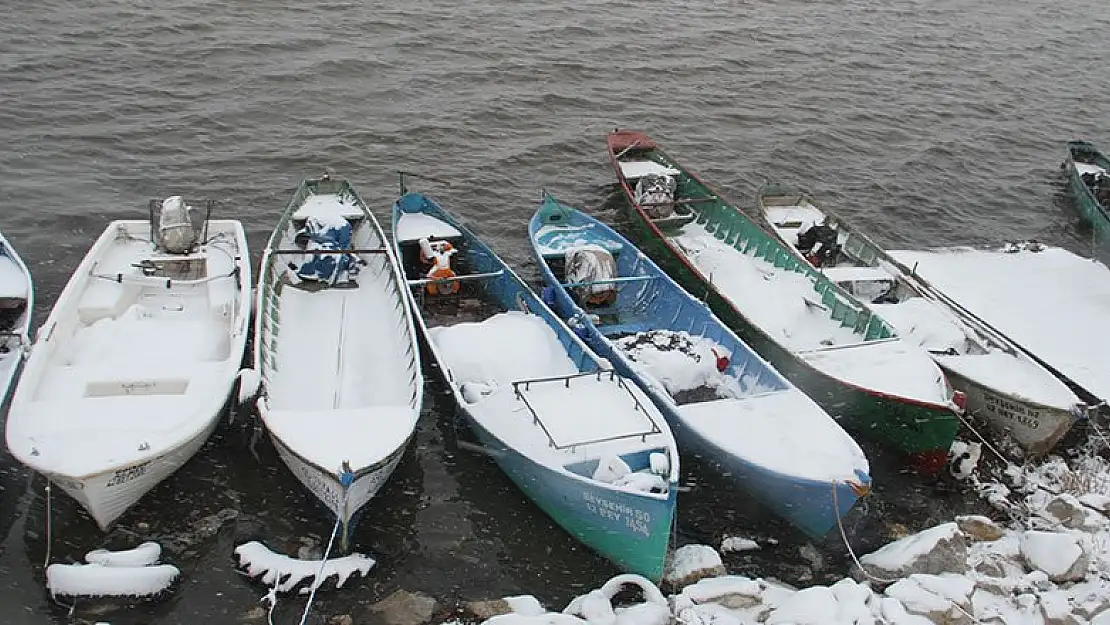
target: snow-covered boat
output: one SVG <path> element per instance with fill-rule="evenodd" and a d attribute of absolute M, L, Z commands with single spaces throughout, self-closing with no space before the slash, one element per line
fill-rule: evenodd
<path fill-rule="evenodd" d="M 1009 437 L 1031 456 L 1048 452 L 1087 411 L 1088 407 L 1068 386 L 998 330 L 963 309 L 949 297 L 889 255 L 872 240 L 830 210 L 819 208 L 808 194 L 770 183 L 759 190 L 759 204 L 764 218 L 784 243 L 808 251 L 807 259 L 833 281 L 856 296 L 894 325 L 903 339 L 923 346 L 947 375 L 954 388 L 966 395 L 966 411 Z M 815 230 L 828 244 L 816 242 Z"/>
<path fill-rule="evenodd" d="M 614 364 L 619 373 L 636 380 L 669 420 L 687 455 L 693 453 L 716 462 L 741 488 L 805 532 L 820 537 L 827 533 L 870 487 L 869 465 L 863 451 L 833 418 L 762 359 L 711 313 L 704 303 L 692 297 L 628 241 L 608 226 L 545 195 L 529 226 L 533 251 L 558 313 L 573 328 L 584 333 L 591 348 Z"/>
<path fill-rule="evenodd" d="M 418 320 L 446 381 L 474 433 L 508 477 L 542 510 L 574 537 L 625 570 L 659 581 L 662 575 L 675 506 L 679 465 L 677 449 L 666 420 L 638 386 L 605 366 L 492 250 L 432 201 L 419 193 L 405 193 L 393 206 L 393 238 L 406 273 Z"/>
<path fill-rule="evenodd" d="M 6 401 L 20 365 L 29 348 L 29 332 L 34 306 L 34 289 L 31 275 L 25 264 L 8 241 L 0 233 L 0 405 Z"/>
<path fill-rule="evenodd" d="M 103 529 L 194 455 L 214 429 L 235 382 L 243 358 L 250 315 L 250 266 L 245 233 L 239 221 L 207 219 L 175 195 L 160 204 L 153 200 L 149 220 L 123 220 L 110 223 L 72 275 L 45 323 L 41 326 L 13 398 L 6 428 L 7 445 L 15 457 L 53 482 L 80 503 Z"/>
<path fill-rule="evenodd" d="M 262 257 L 256 311 L 255 364 L 261 379 L 260 415 L 279 454 L 294 475 L 334 515 L 341 528 L 341 548 L 349 548 L 355 514 L 370 501 L 394 471 L 414 433 L 422 402 L 423 383 L 417 340 L 404 284 L 393 252 L 377 221 L 348 181 L 326 177 L 303 181 L 277 224 Z"/>
<path fill-rule="evenodd" d="M 910 463 L 922 473 L 935 473 L 944 466 L 960 423 L 956 414 L 963 394 L 954 394 L 941 370 L 920 347 L 903 340 L 887 321 L 807 264 L 805 260 L 668 155 L 647 134 L 619 129 L 606 137 L 612 167 L 632 208 L 631 226 L 645 251 L 695 296 L 703 296 L 715 314 L 782 373 L 854 432 L 877 440 L 907 455 Z M 674 182 L 661 185 L 660 178 Z"/>
<path fill-rule="evenodd" d="M 1068 180 L 1068 185 L 1080 213 L 1104 245 L 1110 242 L 1110 159 L 1093 144 L 1082 140 L 1074 140 L 1067 143 L 1068 153 L 1062 165 Z"/>

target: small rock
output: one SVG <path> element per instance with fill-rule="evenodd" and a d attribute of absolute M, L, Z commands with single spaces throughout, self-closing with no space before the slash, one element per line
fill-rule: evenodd
<path fill-rule="evenodd" d="M 999 540 L 1004 534 L 1003 529 L 993 521 L 987 517 L 978 515 L 967 515 L 965 516 L 957 516 L 955 521 L 960 530 L 971 540 L 976 541 L 987 542 Z"/>
<path fill-rule="evenodd" d="M 328 620 L 329 625 L 353 625 L 353 619 L 350 615 L 346 614 L 342 614 L 340 615 L 336 615 L 332 617 Z"/>
<path fill-rule="evenodd" d="M 718 577 L 727 574 L 719 554 L 711 547 L 704 545 L 686 545 L 675 550 L 668 559 L 664 574 L 664 580 L 676 588 L 681 588 L 707 577 Z"/>
<path fill-rule="evenodd" d="M 1080 625 L 1087 619 L 1081 619 L 1072 614 L 1072 607 L 1066 594 L 1062 591 L 1050 591 L 1039 594 L 1040 610 L 1044 625 Z"/>
<path fill-rule="evenodd" d="M 799 555 L 809 563 L 813 572 L 820 572 L 825 568 L 826 564 L 825 559 L 819 551 L 812 544 L 808 542 L 799 547 Z"/>
<path fill-rule="evenodd" d="M 476 601 L 472 601 L 464 603 L 464 608 L 467 613 L 482 621 L 485 621 L 495 616 L 512 613 L 512 610 L 507 601 L 503 599 L 493 599 L 495 600 Z"/>
<path fill-rule="evenodd" d="M 1075 496 L 1068 494 L 1062 494 L 1053 498 L 1045 507 L 1044 510 L 1060 521 L 1063 526 L 1073 530 L 1082 527 L 1086 518 L 1086 510 L 1082 504 Z"/>
<path fill-rule="evenodd" d="M 268 613 L 267 609 L 260 606 L 256 606 L 239 617 L 238 621 L 257 621 L 265 619 Z"/>
<path fill-rule="evenodd" d="M 399 589 L 384 599 L 372 605 L 368 609 L 372 612 L 378 613 L 388 625 L 420 625 L 429 621 L 434 613 L 437 604 L 436 600 L 429 596 L 419 592 L 414 593 Z"/>
<path fill-rule="evenodd" d="M 760 549 L 759 543 L 753 540 L 737 536 L 728 536 L 722 540 L 720 550 L 722 553 L 743 551 Z"/>

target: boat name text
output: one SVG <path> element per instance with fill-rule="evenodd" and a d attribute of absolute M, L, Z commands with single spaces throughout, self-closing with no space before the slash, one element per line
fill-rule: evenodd
<path fill-rule="evenodd" d="M 587 511 L 604 519 L 620 523 L 621 522 L 631 530 L 648 538 L 651 533 L 649 527 L 651 520 L 651 516 L 648 512 L 630 507 L 630 506 L 598 497 L 589 492 L 584 492 L 583 496 Z"/>

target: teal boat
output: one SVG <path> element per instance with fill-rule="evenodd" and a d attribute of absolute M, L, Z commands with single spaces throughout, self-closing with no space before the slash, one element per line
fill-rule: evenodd
<path fill-rule="evenodd" d="M 407 279 L 416 320 L 466 420 L 487 452 L 523 493 L 571 535 L 624 570 L 658 582 L 662 577 L 676 502 L 679 454 L 666 420 L 634 382 L 621 377 L 595 355 L 491 249 L 432 200 L 419 193 L 404 193 L 392 208 L 394 244 Z"/>
<path fill-rule="evenodd" d="M 1085 220 L 1089 222 L 1097 237 L 1105 244 L 1110 234 L 1110 160 L 1090 142 L 1079 140 L 1074 140 L 1067 143 L 1068 154 L 1063 164 L 1067 174 L 1069 187 L 1075 199 L 1077 207 Z"/>
<path fill-rule="evenodd" d="M 769 362 L 850 429 L 908 455 L 910 464 L 924 474 L 934 474 L 944 466 L 959 425 L 953 391 L 942 371 L 919 346 L 903 341 L 884 319 L 810 266 L 799 254 L 776 238 L 662 151 L 651 138 L 640 132 L 619 129 L 606 137 L 612 166 L 632 209 L 632 233 L 643 242 L 641 247 L 693 295 L 704 298 L 714 313 Z"/>

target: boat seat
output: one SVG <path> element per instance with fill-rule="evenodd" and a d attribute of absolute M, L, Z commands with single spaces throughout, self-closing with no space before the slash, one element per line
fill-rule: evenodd
<path fill-rule="evenodd" d="M 90 325 L 103 318 L 115 319 L 125 311 L 136 301 L 140 287 L 136 284 L 120 283 L 90 276 L 88 286 L 82 296 L 77 309 L 79 319 L 86 325 Z"/>

